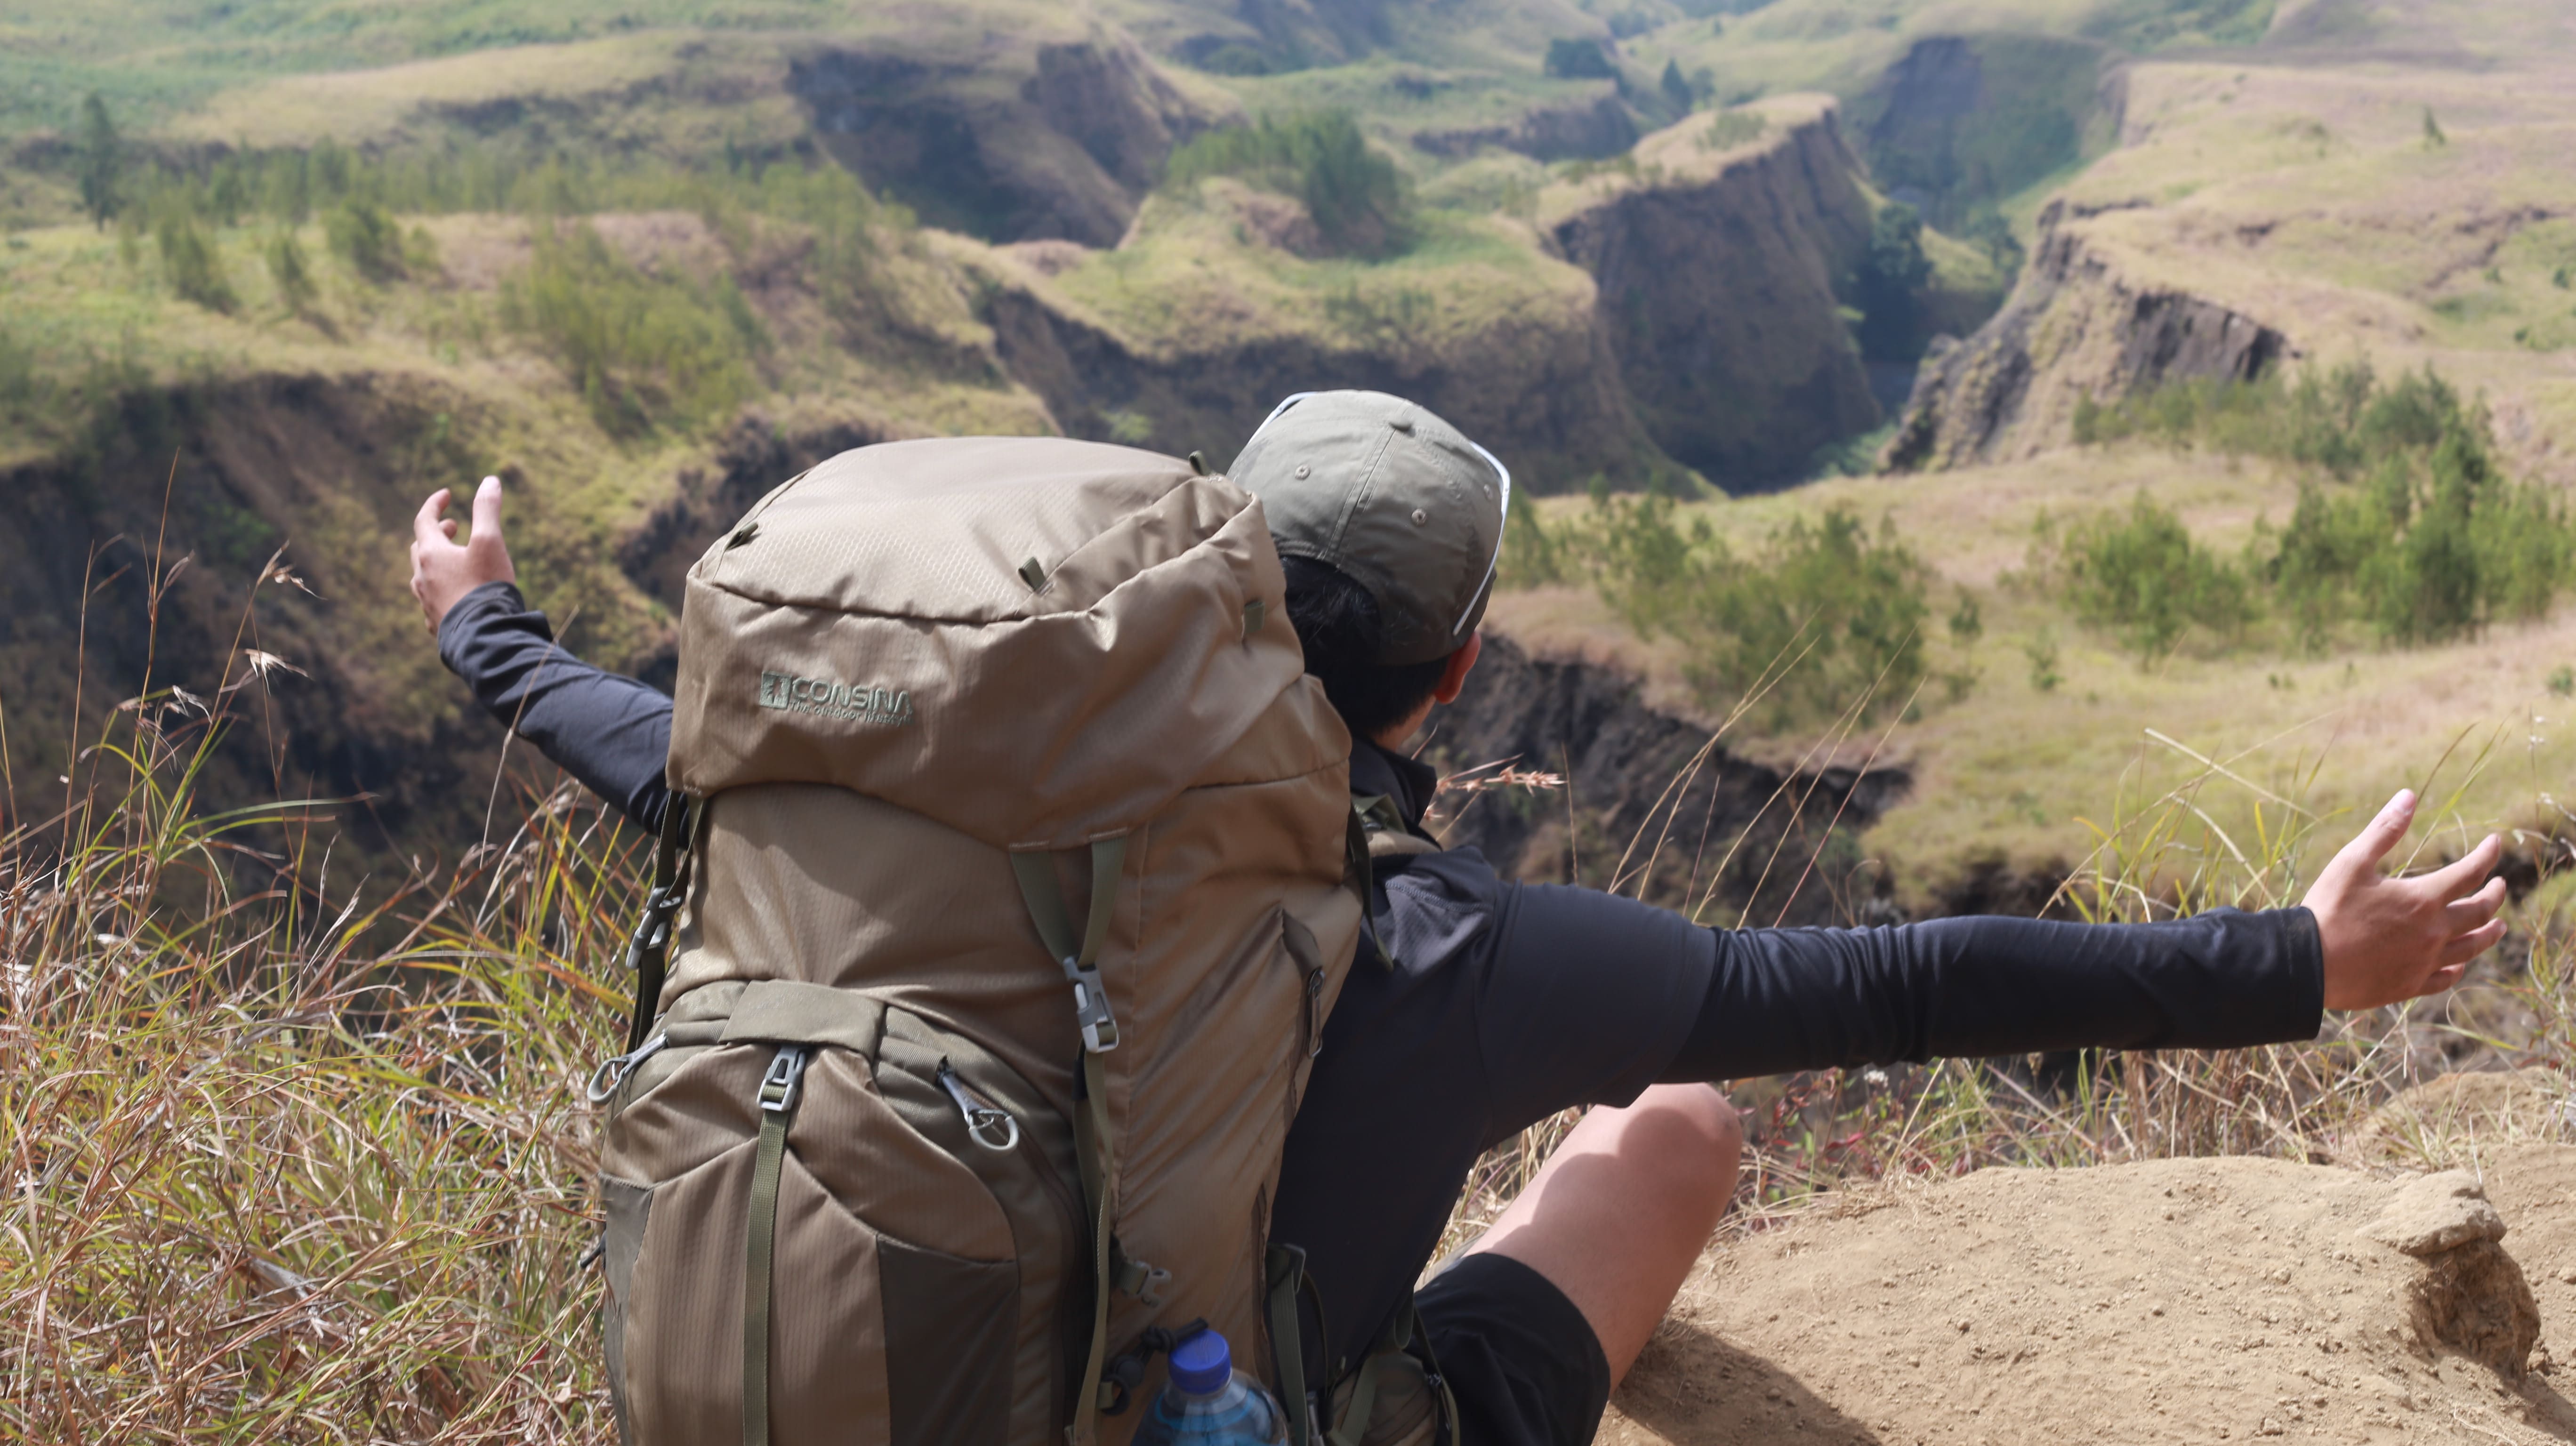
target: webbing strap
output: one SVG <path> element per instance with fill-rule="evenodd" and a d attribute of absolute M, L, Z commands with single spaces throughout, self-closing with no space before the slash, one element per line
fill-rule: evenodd
<path fill-rule="evenodd" d="M 742 1425 L 744 1446 L 767 1446 L 769 1435 L 770 1324 L 777 1204 L 787 1133 L 797 1100 L 801 1075 L 811 1051 L 801 1044 L 782 1046 L 764 1077 L 758 1097 L 762 1120 L 751 1188 L 746 1246 L 743 1321 Z"/>
<path fill-rule="evenodd" d="M 627 1048 L 630 1055 L 646 1043 L 664 984 L 672 922 L 687 894 L 695 824 L 699 813 L 699 800 L 675 791 L 667 796 L 660 826 L 651 885 L 636 932 L 630 942 L 626 964 L 637 975 Z"/>
<path fill-rule="evenodd" d="M 1359 1446 L 1370 1425 L 1381 1375 L 1402 1359 L 1410 1359 L 1436 1394 L 1436 1405 L 1443 1414 L 1444 1428 L 1434 1438 L 1438 1446 L 1460 1446 L 1461 1429 L 1453 1390 L 1440 1372 L 1426 1333 L 1421 1330 L 1416 1305 L 1408 1299 L 1391 1321 L 1385 1339 L 1364 1358 L 1353 1380 L 1351 1395 L 1342 1412 L 1339 1425 L 1326 1438 L 1326 1446 Z"/>
<path fill-rule="evenodd" d="M 1292 1446 L 1310 1446 L 1311 1440 L 1306 1389 L 1303 1375 L 1304 1355 L 1298 1309 L 1300 1287 L 1305 1278 L 1305 1252 L 1296 1246 L 1273 1245 L 1268 1248 L 1265 1260 L 1267 1316 L 1288 1439 Z"/>
<path fill-rule="evenodd" d="M 1110 1268 L 1111 1242 L 1115 1220 L 1116 1160 L 1103 1055 L 1117 1047 L 1119 1033 L 1096 965 L 1113 917 L 1127 843 L 1123 835 L 1091 844 L 1092 885 L 1090 907 L 1078 948 L 1051 854 L 1035 850 L 1011 852 L 1010 861 L 1032 921 L 1048 951 L 1057 958 L 1074 990 L 1077 1021 L 1082 1037 L 1083 1106 L 1075 1122 L 1076 1155 L 1085 1199 L 1091 1215 L 1094 1299 L 1086 1366 L 1076 1385 L 1073 1417 L 1065 1433 L 1070 1446 L 1090 1446 L 1095 1436 L 1108 1343 L 1107 1318 L 1112 1279 Z"/>
<path fill-rule="evenodd" d="M 1076 1151 L 1086 1197 L 1092 1207 L 1094 1301 L 1086 1363 L 1075 1393 L 1074 1415 L 1066 1434 L 1070 1446 L 1090 1446 L 1094 1439 L 1101 1386 L 1108 1346 L 1107 1319 L 1110 1295 L 1109 1260 L 1115 1203 L 1115 1152 L 1110 1130 L 1105 1073 L 1099 1052 L 1085 1050 L 1081 1059 L 1086 1100 L 1075 1130 Z"/>

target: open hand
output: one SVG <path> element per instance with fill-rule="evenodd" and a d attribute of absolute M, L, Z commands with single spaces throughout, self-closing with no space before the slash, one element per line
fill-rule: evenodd
<path fill-rule="evenodd" d="M 456 543 L 457 522 L 442 516 L 452 497 L 445 487 L 428 496 L 415 518 L 415 538 L 410 551 L 412 566 L 411 589 L 420 601 L 431 632 L 436 633 L 445 614 L 472 589 L 492 581 L 515 582 L 515 571 L 504 541 L 501 520 L 502 482 L 496 475 L 483 478 L 472 503 L 472 529 L 466 544 Z"/>
<path fill-rule="evenodd" d="M 2401 790 L 2325 868 L 2302 902 L 2316 916 L 2324 953 L 2324 1004 L 2335 1009 L 2365 1009 L 2437 992 L 2456 985 L 2469 962 L 2501 940 L 2506 926 L 2496 916 L 2507 892 L 2503 878 L 2488 878 L 2501 856 L 2502 839 L 2491 834 L 2465 857 L 2438 871 L 2408 879 L 2383 876 L 2377 867 L 2409 829 L 2418 803 L 2413 790 Z"/>

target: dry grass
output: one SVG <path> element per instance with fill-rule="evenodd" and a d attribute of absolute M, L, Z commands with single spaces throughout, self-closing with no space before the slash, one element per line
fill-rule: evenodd
<path fill-rule="evenodd" d="M 234 702 L 256 719 L 261 675 L 246 666 L 210 701 L 164 688 L 119 711 L 66 785 L 61 815 L 12 827 L 0 846 L 0 1259 L 0 1439 L 62 1443 L 149 1441 L 599 1441 L 607 1434 L 596 1360 L 594 1277 L 576 1263 L 594 1235 L 592 1127 L 579 1082 L 618 1033 L 617 933 L 633 883 L 634 842 L 566 792 L 526 796 L 516 833 L 446 869 L 391 883 L 333 875 L 328 811 L 293 803 L 219 814 L 202 807 L 194 786 Z"/>
<path fill-rule="evenodd" d="M 149 688 L 92 740 L 54 818 L 21 823 L 0 840 L 0 1223 L 0 1438 L 45 1441 L 601 1441 L 607 1433 L 594 1344 L 592 1125 L 578 1083 L 618 1036 L 624 983 L 610 965 L 636 885 L 638 841 L 569 789 L 526 789 L 495 807 L 519 820 L 455 863 L 384 882 L 334 874 L 327 810 L 291 802 L 225 814 L 202 807 L 193 786 L 229 713 L 255 718 L 263 674 L 245 662 L 210 699 Z M 2553 883 L 2533 893 L 2508 963 L 2446 999 L 2336 1021 L 2319 1042 L 2232 1053 L 2116 1057 L 2060 1090 L 1978 1063 L 1809 1075 L 1738 1090 L 1756 1130 L 1733 1229 L 1758 1229 L 1876 1178 L 1950 1176 L 1990 1165 L 2068 1165 L 2218 1152 L 2320 1159 L 2390 1094 L 2461 1054 L 2566 1071 L 2576 1036 L 2568 939 L 2549 907 L 2569 891 Z M 2108 824 L 2066 896 L 2088 918 L 2131 919 L 2289 899 L 2343 826 L 2258 792 L 2260 831 L 2224 838 L 2208 818 L 2240 781 L 2205 766 L 2183 784 L 2108 799 Z M 1487 1225 L 1571 1124 L 1560 1116 L 1481 1162 L 1451 1227 L 1452 1245 Z M 2465 791 L 2434 796 L 2435 817 L 2455 818 Z"/>

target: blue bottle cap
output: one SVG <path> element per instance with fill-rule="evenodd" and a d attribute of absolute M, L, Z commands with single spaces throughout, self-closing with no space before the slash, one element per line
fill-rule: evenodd
<path fill-rule="evenodd" d="M 1217 1394 L 1231 1380 L 1232 1370 L 1229 1346 L 1223 1335 L 1212 1329 L 1203 1329 L 1177 1344 L 1170 1354 L 1170 1379 L 1182 1392 L 1203 1396 Z"/>

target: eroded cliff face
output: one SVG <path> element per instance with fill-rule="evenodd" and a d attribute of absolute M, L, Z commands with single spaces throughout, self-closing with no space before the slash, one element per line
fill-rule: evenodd
<path fill-rule="evenodd" d="M 1065 433 L 1097 440 L 1141 440 L 1121 427 L 1149 422 L 1148 445 L 1176 453 L 1197 450 L 1222 469 L 1281 398 L 1299 391 L 1345 388 L 1382 390 L 1416 400 L 1502 454 L 1539 490 L 1563 490 L 1595 472 L 1634 482 L 1668 466 L 1632 418 L 1614 360 L 1582 312 L 1534 309 L 1500 317 L 1485 331 L 1431 346 L 1358 338 L 1325 328 L 1266 331 L 1249 337 L 1185 335 L 1166 339 L 1129 336 L 1066 305 L 1013 267 L 988 271 L 981 309 L 1010 378 L 1038 394 Z"/>
<path fill-rule="evenodd" d="M 991 240 L 1062 238 L 1102 247 L 1117 242 L 1174 146 L 1224 117 L 1188 97 L 1125 35 L 1104 33 L 1032 46 L 1001 36 L 968 53 L 916 52 L 900 45 L 819 47 L 789 60 L 787 88 L 807 108 L 816 140 L 876 189 L 915 208 L 928 223 Z"/>
<path fill-rule="evenodd" d="M 1861 360 L 1840 319 L 1833 283 L 1867 245 L 1872 217 L 1830 101 L 1791 98 L 1768 109 L 1775 134 L 1760 144 L 1723 149 L 1708 144 L 1712 116 L 1696 116 L 1638 145 L 1644 179 L 1572 208 L 1548 227 L 1553 248 L 1596 279 L 1596 324 L 1645 432 L 1668 454 L 1730 490 L 1755 490 L 1793 477 L 1819 446 L 1877 426 L 1881 415 Z"/>
<path fill-rule="evenodd" d="M 133 745 L 136 729 L 159 730 L 183 753 L 197 746 L 209 708 L 227 721 L 197 785 L 210 808 L 298 798 L 341 800 L 317 816 L 349 841 L 353 871 L 391 846 L 450 857 L 477 839 L 495 786 L 497 738 L 446 675 L 407 584 L 411 517 L 431 488 L 475 473 L 457 438 L 482 421 L 482 399 L 415 374 L 366 373 L 338 376 L 264 374 L 125 394 L 82 450 L 0 472 L 13 515 L 0 534 L 0 696 L 12 725 L 9 824 L 45 820 L 93 783 L 105 797 L 124 787 L 122 765 L 95 751 L 74 767 L 65 743 Z M 612 666 L 635 667 L 660 630 L 564 517 L 547 485 L 565 457 L 541 443 L 498 469 L 512 485 L 511 539 L 524 575 L 542 583 L 585 652 Z M 147 713 L 125 706 L 147 684 L 163 696 Z"/>
<path fill-rule="evenodd" d="M 2295 351 L 2286 333 L 2260 319 L 2171 287 L 2139 283 L 2124 275 L 2114 255 L 2087 239 L 2082 216 L 2053 201 L 2041 217 L 2042 238 L 2012 297 L 1994 318 L 1963 343 L 1940 338 L 1925 359 L 1899 429 L 1881 457 L 1894 470 L 1932 470 L 2025 458 L 2070 441 L 2079 400 L 2112 401 L 2185 378 L 2250 379 Z"/>
<path fill-rule="evenodd" d="M 1704 923 L 1874 924 L 1898 917 L 1880 873 L 1863 862 L 1857 837 L 1911 785 L 1901 768 L 1792 775 L 1732 755 L 1711 741 L 1710 731 L 1644 704 L 1636 680 L 1599 663 L 1535 657 L 1489 628 L 1480 660 L 1457 704 L 1437 710 L 1424 756 L 1448 775 L 1499 764 L 1563 777 L 1564 788 L 1451 791 L 1437 810 L 1449 844 L 1479 848 L 1506 876 L 1546 882 L 1579 882 L 1699 913 Z"/>

